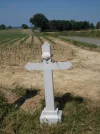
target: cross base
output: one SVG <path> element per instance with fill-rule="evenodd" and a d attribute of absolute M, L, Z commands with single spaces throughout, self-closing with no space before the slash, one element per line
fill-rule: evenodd
<path fill-rule="evenodd" d="M 45 107 L 41 114 L 40 119 L 41 124 L 42 123 L 55 124 L 58 122 L 61 122 L 62 118 L 62 111 L 60 110 L 58 110 L 58 108 L 54 111 L 47 111 Z"/>

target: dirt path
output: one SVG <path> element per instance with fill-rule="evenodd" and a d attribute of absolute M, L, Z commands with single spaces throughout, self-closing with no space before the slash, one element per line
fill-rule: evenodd
<path fill-rule="evenodd" d="M 32 30 L 30 29 L 24 29 L 23 28 L 22 33 L 30 35 L 33 34 Z"/>
<path fill-rule="evenodd" d="M 35 45 L 42 45 L 39 39 L 37 38 L 39 37 L 34 36 L 34 41 Z"/>
<path fill-rule="evenodd" d="M 76 96 L 80 96 L 84 98 L 82 99 L 86 99 L 89 101 L 87 102 L 92 102 L 91 104 L 100 102 L 100 53 L 86 50 L 84 50 L 65 42 L 60 40 L 60 39 L 53 38 L 54 41 L 62 47 L 64 48 L 64 55 L 60 57 L 59 58 L 59 53 L 56 53 L 59 50 L 55 50 L 55 55 L 57 59 L 57 60 L 61 61 L 63 56 L 64 58 L 64 60 L 70 60 L 71 63 L 72 61 L 72 68 L 71 68 L 68 70 L 58 71 L 54 71 L 54 89 L 55 93 L 62 93 L 60 94 L 71 93 L 75 95 Z M 33 109 L 41 106 L 40 105 L 41 100 L 44 98 L 44 89 L 43 76 L 43 72 L 39 71 L 34 71 L 30 72 L 26 70 L 25 70 L 24 66 L 20 68 L 20 66 L 8 66 L 8 68 L 4 69 L 1 65 L 0 70 L 0 83 L 3 87 L 8 88 L 13 88 L 13 90 L 16 86 L 20 86 L 26 89 L 31 87 L 37 89 L 39 89 L 39 93 L 37 95 L 30 99 L 26 100 L 24 104 L 22 106 L 23 109 Z M 35 43 L 41 45 L 37 39 L 35 36 Z"/>
<path fill-rule="evenodd" d="M 57 81 L 63 84 L 61 84 L 62 86 L 60 87 L 63 87 L 63 91 L 61 92 L 66 92 L 66 91 L 75 93 L 77 95 L 84 96 L 82 97 L 87 98 L 95 102 L 96 101 L 100 101 L 100 86 L 99 88 L 100 82 L 100 53 L 86 50 L 81 49 L 72 45 L 68 43 L 63 42 L 58 39 L 56 40 L 55 38 L 55 42 L 57 43 L 61 43 L 66 46 L 67 44 L 74 52 L 75 56 L 71 61 L 73 65 L 71 69 L 68 71 L 63 71 L 69 76 L 64 76 L 64 74 L 61 74 L 61 77 L 62 75 L 60 82 L 59 80 Z M 54 73 L 60 77 L 60 72 L 56 72 L 58 73 Z M 67 84 L 66 81 L 63 81 L 63 79 L 65 79 L 67 80 Z M 56 87 L 58 85 L 57 83 Z M 61 81 L 62 79 L 62 82 Z"/>
<path fill-rule="evenodd" d="M 42 44 L 40 40 L 39 41 L 38 37 L 34 36 L 34 61 L 36 61 L 37 62 L 42 60 L 41 57 L 42 50 L 41 49 Z"/>

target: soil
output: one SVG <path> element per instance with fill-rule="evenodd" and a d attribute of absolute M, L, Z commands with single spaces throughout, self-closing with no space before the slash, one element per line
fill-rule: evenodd
<path fill-rule="evenodd" d="M 22 33 L 27 34 L 31 34 L 29 35 L 33 34 L 32 30 L 30 29 L 24 29 L 23 28 Z"/>

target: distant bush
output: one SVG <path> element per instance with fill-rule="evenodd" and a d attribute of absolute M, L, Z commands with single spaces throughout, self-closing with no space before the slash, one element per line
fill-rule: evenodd
<path fill-rule="evenodd" d="M 8 26 L 7 29 L 12 29 L 12 26 Z"/>
<path fill-rule="evenodd" d="M 97 21 L 96 28 L 99 29 L 100 29 L 100 20 L 98 23 Z"/>
<path fill-rule="evenodd" d="M 22 28 L 24 29 L 28 29 L 28 26 L 26 24 L 22 24 Z"/>
<path fill-rule="evenodd" d="M 0 25 L 0 30 L 5 30 L 6 28 L 7 27 L 3 24 Z"/>

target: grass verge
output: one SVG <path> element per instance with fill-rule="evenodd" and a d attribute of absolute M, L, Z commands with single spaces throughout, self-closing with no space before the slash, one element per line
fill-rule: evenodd
<path fill-rule="evenodd" d="M 100 52 L 100 47 L 94 44 L 90 43 L 83 42 L 71 40 L 72 39 L 66 39 L 62 37 L 59 37 L 59 34 L 55 33 L 54 34 L 48 33 L 42 33 L 41 35 L 49 39 L 47 36 L 51 36 L 52 37 L 61 39 L 62 41 L 69 42 L 76 46 L 83 48 L 81 49 L 86 49 L 94 51 L 96 51 Z"/>
<path fill-rule="evenodd" d="M 85 37 L 96 37 L 100 38 L 100 30 L 84 30 L 82 31 L 68 31 L 56 32 L 42 33 L 45 35 L 52 35 L 57 37 L 58 36 L 72 36 Z"/>
<path fill-rule="evenodd" d="M 71 43 L 76 46 L 83 48 L 81 49 L 86 49 L 95 51 L 99 51 L 100 53 L 100 47 L 94 44 L 88 43 L 78 41 L 70 40 L 72 39 L 67 39 L 59 37 L 60 39 L 66 42 L 66 41 Z"/>
<path fill-rule="evenodd" d="M 87 105 L 83 98 L 79 97 L 75 97 L 69 93 L 65 94 L 56 96 L 55 99 L 56 103 L 59 108 L 59 109 L 63 110 L 63 119 L 62 123 L 58 123 L 50 126 L 46 124 L 40 124 L 39 118 L 42 110 L 44 106 L 44 99 L 41 104 L 41 109 L 39 109 L 33 113 L 32 111 L 28 112 L 23 111 L 19 109 L 18 108 L 17 110 L 13 104 L 9 104 L 5 101 L 1 95 L 0 98 L 0 134 L 59 134 L 99 134 L 100 132 L 100 107 L 91 107 Z"/>
<path fill-rule="evenodd" d="M 70 31 L 60 32 L 60 35 L 73 36 L 86 37 L 100 37 L 100 30 L 86 30 L 82 31 Z"/>

